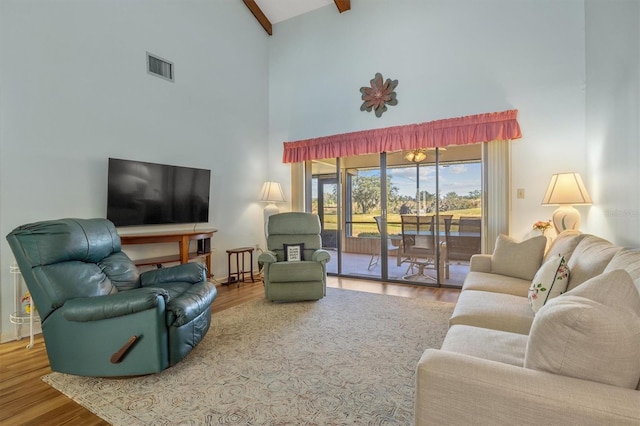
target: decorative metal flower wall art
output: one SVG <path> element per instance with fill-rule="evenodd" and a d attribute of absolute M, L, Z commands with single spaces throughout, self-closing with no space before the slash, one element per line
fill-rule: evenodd
<path fill-rule="evenodd" d="M 374 79 L 370 80 L 371 87 L 361 87 L 359 92 L 363 93 L 361 97 L 363 102 L 359 110 L 370 112 L 374 110 L 376 117 L 380 117 L 387 109 L 386 105 L 397 105 L 397 100 L 395 91 L 394 91 L 398 84 L 398 80 L 392 80 L 388 79 L 383 82 L 383 78 L 380 73 L 376 73 Z"/>

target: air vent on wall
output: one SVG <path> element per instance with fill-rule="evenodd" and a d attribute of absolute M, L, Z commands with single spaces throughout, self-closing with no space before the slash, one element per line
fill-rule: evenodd
<path fill-rule="evenodd" d="M 174 74 L 173 63 L 154 55 L 147 52 L 147 69 L 148 73 L 167 80 L 174 82 Z"/>

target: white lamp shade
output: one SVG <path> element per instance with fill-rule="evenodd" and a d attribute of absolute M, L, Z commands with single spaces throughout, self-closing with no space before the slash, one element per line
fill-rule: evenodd
<path fill-rule="evenodd" d="M 547 191 L 542 201 L 542 205 L 574 205 L 578 204 L 585 205 L 591 205 L 592 201 L 584 185 L 579 173 L 572 172 L 570 173 L 561 173 L 552 175 Z"/>
<path fill-rule="evenodd" d="M 280 202 L 285 202 L 284 193 L 280 184 L 281 183 L 268 181 L 263 184 L 259 200 L 267 203 L 263 211 L 264 221 L 264 226 L 265 238 L 268 238 L 268 221 L 270 216 L 279 213 L 279 210 L 275 203 Z"/>
<path fill-rule="evenodd" d="M 574 204 L 583 205 L 591 205 L 592 201 L 585 187 L 579 174 L 574 172 L 553 174 L 546 193 L 542 201 L 542 205 L 559 205 L 560 207 L 553 212 L 552 220 L 557 233 L 569 229 L 579 230 L 581 220 L 580 213 L 573 206 Z"/>
<path fill-rule="evenodd" d="M 279 182 L 265 182 L 263 185 L 260 196 L 260 201 L 272 203 L 279 202 L 284 202 L 285 198 L 284 193 L 281 186 Z"/>

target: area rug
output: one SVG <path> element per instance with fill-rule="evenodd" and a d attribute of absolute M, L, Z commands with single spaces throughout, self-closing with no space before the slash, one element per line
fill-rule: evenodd
<path fill-rule="evenodd" d="M 413 425 L 414 380 L 417 363 L 426 348 L 440 348 L 454 304 L 328 288 L 326 298 L 315 302 L 276 304 L 263 300 L 253 301 L 213 314 L 211 329 L 201 343 L 181 362 L 158 374 L 126 379 L 87 378 L 58 373 L 48 374 L 43 380 L 108 422 L 117 425 Z"/>

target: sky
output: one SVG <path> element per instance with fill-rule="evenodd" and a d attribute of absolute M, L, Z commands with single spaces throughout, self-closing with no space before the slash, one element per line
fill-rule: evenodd
<path fill-rule="evenodd" d="M 472 163 L 460 163 L 440 166 L 439 180 L 440 184 L 440 193 L 441 197 L 450 192 L 454 192 L 461 196 L 468 195 L 469 192 L 481 190 L 481 162 L 476 162 Z M 414 166 L 394 167 L 388 169 L 388 176 L 391 180 L 391 184 L 399 189 L 399 194 L 409 196 L 415 198 L 416 190 L 416 178 L 417 168 Z M 420 177 L 420 191 L 427 191 L 433 194 L 435 193 L 435 166 L 429 166 L 423 165 L 419 167 Z M 358 171 L 358 176 L 379 176 L 380 172 L 379 169 L 362 169 Z M 312 193 L 312 197 L 317 199 L 317 187 L 313 184 Z"/>
<path fill-rule="evenodd" d="M 464 163 L 448 165 L 441 165 L 439 175 L 440 191 L 441 197 L 450 192 L 455 192 L 459 195 L 466 195 L 470 192 L 477 190 L 481 190 L 481 162 L 475 163 Z M 415 197 L 416 191 L 416 167 L 400 167 L 398 168 L 390 168 L 387 173 L 391 180 L 392 185 L 398 187 L 400 195 L 407 195 Z M 420 192 L 425 190 L 431 193 L 435 193 L 435 166 L 420 166 Z M 366 176 L 379 175 L 379 170 L 364 170 L 359 172 L 359 176 Z"/>

